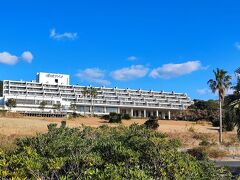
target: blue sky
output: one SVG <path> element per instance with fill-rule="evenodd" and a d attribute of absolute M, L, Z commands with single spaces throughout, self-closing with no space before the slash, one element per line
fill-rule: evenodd
<path fill-rule="evenodd" d="M 76 1 L 71 0 L 53 1 L 2 0 L 0 15 L 0 79 L 31 80 L 35 78 L 36 72 L 43 72 L 66 73 L 71 75 L 71 83 L 75 84 L 105 86 L 113 87 L 161 90 L 181 92 L 186 92 L 192 99 L 197 98 L 204 99 L 217 98 L 209 92 L 206 82 L 212 77 L 212 70 L 218 67 L 226 69 L 231 75 L 240 64 L 240 1 L 222 0 L 180 1 L 174 0 L 170 1 L 154 0 L 101 0 Z"/>

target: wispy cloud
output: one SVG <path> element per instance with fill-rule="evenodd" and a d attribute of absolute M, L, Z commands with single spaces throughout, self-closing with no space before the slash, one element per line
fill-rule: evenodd
<path fill-rule="evenodd" d="M 138 58 L 135 56 L 130 56 L 126 59 L 129 61 L 136 61 Z"/>
<path fill-rule="evenodd" d="M 204 67 L 202 66 L 200 61 L 188 61 L 183 63 L 177 64 L 169 63 L 171 64 L 165 64 L 160 67 L 153 69 L 150 73 L 150 77 L 157 78 L 168 79 L 185 75 L 185 74 L 189 74 L 195 71 L 202 69 L 206 69 L 208 67 Z"/>
<path fill-rule="evenodd" d="M 144 77 L 147 73 L 149 69 L 146 67 L 142 65 L 133 65 L 130 67 L 128 67 L 116 70 L 111 73 L 111 77 L 116 80 L 125 81 L 131 80 Z"/>
<path fill-rule="evenodd" d="M 111 82 L 105 79 L 104 80 L 105 76 L 105 75 L 104 71 L 99 69 L 100 68 L 88 68 L 84 70 L 83 70 L 76 74 L 77 77 L 82 81 L 91 82 L 89 83 L 94 83 L 102 85 L 109 85 L 110 83 Z"/>
<path fill-rule="evenodd" d="M 218 96 L 218 91 L 215 92 L 215 94 L 212 92 L 210 88 L 203 88 L 201 89 L 197 89 L 196 91 L 199 95 L 203 95 L 212 94 L 216 96 Z M 225 94 L 228 95 L 233 94 L 234 90 L 235 89 L 230 88 L 228 90 L 227 88 Z"/>
<path fill-rule="evenodd" d="M 50 33 L 50 37 L 53 39 L 58 40 L 66 40 L 64 39 L 71 40 L 76 40 L 78 38 L 78 34 L 75 32 L 65 32 L 61 34 L 57 33 L 56 30 L 56 29 L 52 28 L 54 29 L 51 29 Z"/>
<path fill-rule="evenodd" d="M 24 52 L 23 52 L 21 57 L 19 57 L 15 55 L 13 55 L 8 52 L 0 52 L 0 63 L 6 64 L 9 65 L 14 65 L 18 63 L 20 59 L 21 59 L 29 63 L 31 63 L 33 58 L 33 56 L 31 52 L 30 51 L 26 51 Z"/>
<path fill-rule="evenodd" d="M 204 95 L 212 93 L 210 89 L 208 88 L 204 88 L 200 89 L 197 89 L 197 93 L 200 95 Z"/>
<path fill-rule="evenodd" d="M 236 42 L 234 45 L 235 45 L 236 49 L 240 50 L 240 42 Z"/>

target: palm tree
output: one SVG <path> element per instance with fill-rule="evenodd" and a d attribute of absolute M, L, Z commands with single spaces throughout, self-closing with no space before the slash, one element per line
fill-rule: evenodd
<path fill-rule="evenodd" d="M 82 92 L 84 99 L 84 117 L 86 113 L 85 106 L 86 108 L 85 99 L 88 94 L 89 94 L 89 90 L 88 87 L 84 87 Z"/>
<path fill-rule="evenodd" d="M 240 77 L 238 77 L 237 80 L 237 84 L 236 85 L 231 87 L 234 91 L 233 94 L 239 96 L 240 94 Z"/>
<path fill-rule="evenodd" d="M 223 140 L 222 135 L 222 103 L 223 105 L 226 90 L 230 87 L 231 83 L 231 76 L 226 73 L 228 72 L 222 69 L 216 68 L 218 69 L 214 70 L 213 71 L 215 78 L 216 79 L 210 79 L 208 82 L 209 86 L 211 89 L 213 93 L 214 93 L 218 92 L 219 98 L 219 117 L 220 121 L 219 136 L 219 141 L 221 144 Z"/>
<path fill-rule="evenodd" d="M 92 87 L 90 87 L 89 90 L 89 94 L 91 98 L 91 114 L 93 117 L 94 113 L 94 100 L 92 99 L 96 98 L 97 94 L 97 89 Z"/>

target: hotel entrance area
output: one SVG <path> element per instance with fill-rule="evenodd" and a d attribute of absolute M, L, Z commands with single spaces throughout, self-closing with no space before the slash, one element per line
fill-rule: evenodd
<path fill-rule="evenodd" d="M 121 108 L 120 111 L 121 114 L 129 114 L 131 117 L 136 118 L 147 118 L 151 116 L 153 116 L 157 117 L 161 119 L 171 119 L 171 113 L 173 113 L 169 110 L 165 110 L 164 108 L 164 110 L 148 109 L 142 109 L 126 108 Z"/>

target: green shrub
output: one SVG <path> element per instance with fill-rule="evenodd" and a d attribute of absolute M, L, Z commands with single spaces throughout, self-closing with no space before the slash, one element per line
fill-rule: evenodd
<path fill-rule="evenodd" d="M 156 117 L 152 116 L 143 124 L 148 128 L 153 129 L 157 129 L 159 127 L 158 120 L 157 121 Z"/>
<path fill-rule="evenodd" d="M 191 155 L 198 159 L 199 160 L 206 160 L 208 157 L 213 158 L 221 158 L 227 155 L 227 152 L 219 149 L 220 148 L 215 149 L 217 148 L 206 146 L 200 146 L 202 147 L 198 147 L 188 150 L 187 152 Z"/>
<path fill-rule="evenodd" d="M 58 128 L 54 125 L 49 125 L 49 131 L 45 134 L 40 134 L 35 137 L 29 137 L 17 140 L 16 149 L 9 152 L 4 152 L 0 150 L 0 179 L 94 179 L 143 179 L 141 180 L 153 179 L 228 179 L 228 173 L 222 174 L 223 170 L 214 166 L 214 164 L 206 160 L 199 161 L 187 153 L 179 151 L 180 146 L 179 141 L 169 139 L 166 135 L 135 124 L 128 127 L 119 126 L 111 128 L 105 125 L 98 128 L 84 127 L 79 129 L 75 128 Z"/>
<path fill-rule="evenodd" d="M 108 120 L 109 120 L 109 115 L 105 115 L 101 116 L 101 119 Z"/>
<path fill-rule="evenodd" d="M 122 117 L 122 119 L 129 120 L 131 119 L 131 116 L 128 114 L 123 114 Z"/>
<path fill-rule="evenodd" d="M 74 112 L 70 115 L 72 115 L 72 118 L 77 118 L 78 116 L 79 115 L 75 112 Z"/>
<path fill-rule="evenodd" d="M 109 123 L 121 123 L 122 119 L 122 118 L 121 114 L 115 113 L 116 112 L 111 112 L 109 115 Z"/>
<path fill-rule="evenodd" d="M 237 120 L 235 119 L 237 119 L 235 111 L 233 110 L 226 109 L 224 115 L 223 122 L 223 126 L 224 130 L 229 131 L 233 131 Z"/>
<path fill-rule="evenodd" d="M 215 127 L 219 127 L 220 125 L 219 119 L 214 119 L 210 122 L 212 122 L 212 126 Z"/>
<path fill-rule="evenodd" d="M 50 123 L 52 124 L 48 124 L 47 127 L 49 131 L 54 130 L 52 129 L 56 129 L 57 125 L 56 123 Z"/>
<path fill-rule="evenodd" d="M 204 147 L 198 147 L 191 149 L 187 150 L 187 153 L 191 155 L 197 159 L 198 160 L 206 160 L 208 156 L 208 155 Z"/>
<path fill-rule="evenodd" d="M 204 139 L 198 144 L 201 146 L 208 146 L 212 144 L 207 140 L 209 139 Z"/>
<path fill-rule="evenodd" d="M 61 126 L 59 127 L 64 128 L 66 127 L 66 121 L 61 121 Z"/>

